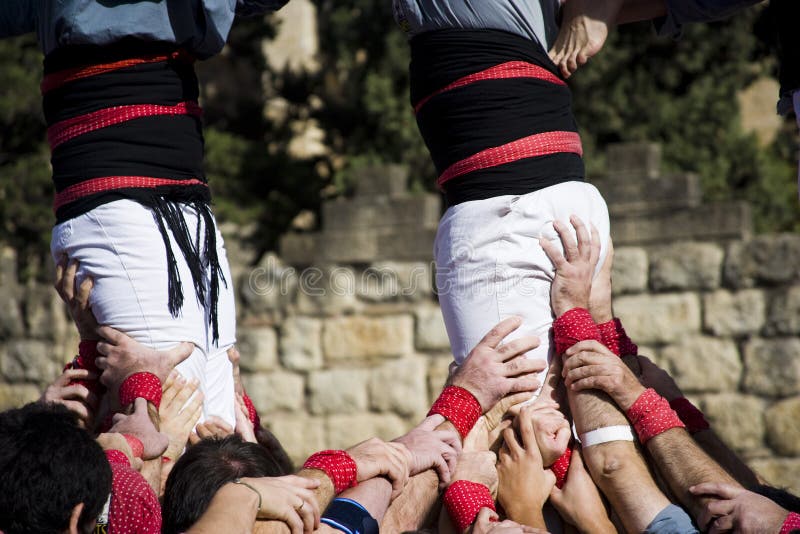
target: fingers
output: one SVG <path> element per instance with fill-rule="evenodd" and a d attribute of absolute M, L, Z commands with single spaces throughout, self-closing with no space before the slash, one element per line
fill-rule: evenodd
<path fill-rule="evenodd" d="M 88 402 L 90 394 L 90 392 L 85 386 L 81 385 L 70 385 L 72 386 L 67 386 L 61 389 L 60 396 L 63 399 L 74 399 Z"/>
<path fill-rule="evenodd" d="M 296 510 L 302 521 L 305 533 L 309 534 L 313 532 L 318 525 L 319 515 L 319 511 L 318 506 L 312 492 L 304 489 L 298 491 L 298 495 L 301 499 L 299 505 L 295 507 Z"/>
<path fill-rule="evenodd" d="M 504 361 L 526 353 L 534 349 L 540 345 L 540 341 L 538 337 L 534 336 L 526 336 L 503 344 L 499 347 L 498 352 L 504 357 Z"/>
<path fill-rule="evenodd" d="M 530 451 L 534 449 L 538 450 L 538 446 L 536 442 L 536 438 L 533 426 L 532 415 L 533 410 L 528 407 L 524 407 L 521 412 L 518 418 L 522 443 L 525 450 Z"/>
<path fill-rule="evenodd" d="M 191 432 L 189 436 L 188 440 L 191 445 L 195 445 L 199 443 L 200 442 L 202 438 L 200 438 L 198 434 L 195 432 Z M 201 425 L 197 425 L 199 429 Z"/>
<path fill-rule="evenodd" d="M 85 310 L 89 308 L 89 299 L 93 286 L 93 280 L 87 276 L 82 282 L 78 288 L 77 297 L 77 304 L 81 310 Z"/>
<path fill-rule="evenodd" d="M 590 255 L 589 260 L 591 265 L 596 266 L 600 256 L 601 248 L 601 242 L 599 232 L 594 224 L 590 224 L 591 232 Z M 610 266 L 611 260 L 608 256 L 606 259 Z"/>
<path fill-rule="evenodd" d="M 98 334 L 109 344 L 113 346 L 121 343 L 126 336 L 121 332 L 109 326 L 102 326 L 98 328 Z M 106 352 L 100 351 L 100 345 L 105 343 L 98 343 L 98 351 L 105 355 L 108 355 L 108 351 L 111 347 L 106 347 Z"/>
<path fill-rule="evenodd" d="M 602 363 L 588 363 L 571 369 L 564 375 L 565 385 L 569 387 L 573 383 L 585 378 L 597 376 L 610 376 L 616 373 L 618 367 L 613 365 Z"/>
<path fill-rule="evenodd" d="M 725 532 L 731 532 L 734 528 L 734 515 L 724 515 L 726 516 L 719 517 L 711 523 L 710 527 L 708 531 L 709 534 L 717 534 Z"/>
<path fill-rule="evenodd" d="M 543 371 L 546 367 L 546 362 L 542 359 L 530 359 L 520 356 L 508 361 L 504 365 L 504 376 L 509 377 L 532 374 L 537 374 Z"/>
<path fill-rule="evenodd" d="M 553 264 L 555 269 L 557 270 L 569 264 L 561 251 L 553 242 L 545 238 L 540 238 L 539 241 L 540 246 Z"/>
<path fill-rule="evenodd" d="M 62 255 L 56 265 L 54 287 L 63 300 L 63 293 L 62 288 L 64 277 L 64 273 L 67 265 L 68 259 L 66 255 Z"/>
<path fill-rule="evenodd" d="M 586 227 L 579 217 L 572 215 L 570 221 L 576 232 L 577 242 L 577 254 L 579 258 L 585 261 L 589 261 L 591 254 L 591 239 L 588 231 Z"/>
<path fill-rule="evenodd" d="M 148 418 L 148 401 L 141 397 L 137 397 L 134 401 L 134 413 L 138 415 L 143 415 Z"/>
<path fill-rule="evenodd" d="M 75 380 L 90 380 L 98 378 L 87 369 L 66 369 L 56 381 L 55 384 L 65 386 Z"/>
<path fill-rule="evenodd" d="M 176 415 L 180 408 L 179 401 L 176 400 L 180 394 L 184 392 L 185 379 L 177 371 L 173 371 L 168 376 L 162 387 L 162 399 L 159 410 L 162 417 L 165 415 L 173 415 L 173 410 Z M 176 402 L 174 407 L 173 402 Z"/>
<path fill-rule="evenodd" d="M 564 256 L 569 263 L 573 262 L 579 258 L 579 252 L 578 243 L 573 238 L 565 224 L 557 220 L 553 222 L 553 226 L 560 238 L 564 252 Z"/>
<path fill-rule="evenodd" d="M 183 342 L 178 345 L 168 350 L 163 353 L 164 360 L 168 362 L 173 368 L 180 363 L 187 359 L 191 355 L 195 348 L 195 344 L 188 342 Z"/>
<path fill-rule="evenodd" d="M 406 452 L 407 448 L 401 443 L 386 443 L 390 451 L 389 457 L 390 461 L 387 466 L 388 470 L 387 475 L 392 483 L 393 491 L 394 496 L 398 495 L 403 489 L 408 478 L 408 469 Z"/>
<path fill-rule="evenodd" d="M 61 286 L 62 290 L 62 298 L 68 302 L 73 300 L 75 289 L 75 278 L 78 266 L 78 261 L 70 261 L 65 270 L 64 273 Z"/>
<path fill-rule="evenodd" d="M 445 418 L 439 414 L 435 414 L 430 416 L 429 416 L 420 423 L 417 428 L 421 430 L 428 431 L 433 431 L 440 425 L 445 422 Z"/>
<path fill-rule="evenodd" d="M 77 415 L 79 419 L 84 420 L 88 420 L 90 416 L 89 410 L 87 406 L 82 402 L 74 400 L 57 400 L 53 402 L 55 402 L 63 405 L 70 411 Z"/>
<path fill-rule="evenodd" d="M 495 521 L 500 518 L 497 513 L 489 508 L 484 507 L 480 509 L 475 521 L 476 525 L 478 523 Z"/>
<path fill-rule="evenodd" d="M 239 365 L 240 357 L 240 353 L 235 345 L 230 347 L 227 351 L 227 353 L 229 360 L 235 368 Z"/>
<path fill-rule="evenodd" d="M 504 414 L 500 415 L 517 416 L 525 404 L 525 402 L 531 399 L 531 394 L 527 392 L 513 394 L 506 397 L 508 407 Z M 537 403 L 545 401 L 540 395 L 535 402 Z"/>
<path fill-rule="evenodd" d="M 480 342 L 479 345 L 484 345 L 493 349 L 497 348 L 504 338 L 517 329 L 522 323 L 522 319 L 516 316 L 512 316 L 500 322 L 487 333 Z"/>
<path fill-rule="evenodd" d="M 445 444 L 452 448 L 457 455 L 461 452 L 462 446 L 460 438 L 457 432 L 452 430 L 436 430 L 433 434 Z"/>
<path fill-rule="evenodd" d="M 743 488 L 729 484 L 712 482 L 707 483 L 703 483 L 690 487 L 689 490 L 693 495 L 709 495 L 724 499 L 732 499 L 741 493 L 745 491 Z"/>
<path fill-rule="evenodd" d="M 304 534 L 304 526 L 303 521 L 298 512 L 294 506 L 292 511 L 287 510 L 284 518 L 283 519 L 286 524 L 290 527 L 291 534 Z"/>
<path fill-rule="evenodd" d="M 442 455 L 436 455 L 434 459 L 433 469 L 437 472 L 440 482 L 444 484 L 448 484 L 450 480 L 450 468 L 447 462 Z"/>
<path fill-rule="evenodd" d="M 537 390 L 541 386 L 541 382 L 536 378 L 535 378 L 530 375 L 527 376 L 510 379 L 509 393 L 526 392 L 532 392 Z"/>
<path fill-rule="evenodd" d="M 519 443 L 517 439 L 516 434 L 513 428 L 509 427 L 503 431 L 503 438 L 505 442 L 505 446 L 513 457 L 518 457 L 525 453 L 523 449 Z"/>
<path fill-rule="evenodd" d="M 575 344 L 566 351 L 564 355 L 571 356 L 581 352 L 589 352 L 611 356 L 616 356 L 606 347 L 596 340 L 584 340 Z"/>

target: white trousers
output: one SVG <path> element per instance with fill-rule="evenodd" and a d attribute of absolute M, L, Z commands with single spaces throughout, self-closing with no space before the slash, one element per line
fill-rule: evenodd
<path fill-rule="evenodd" d="M 586 225 L 594 224 L 601 237 L 601 255 L 596 272 L 600 269 L 607 253 L 610 228 L 606 203 L 593 185 L 581 182 L 567 182 L 520 196 L 512 195 L 462 203 L 448 208 L 440 222 L 434 246 L 437 287 L 445 324 L 456 363 L 460 364 L 488 331 L 503 319 L 516 315 L 523 319 L 523 323 L 507 340 L 532 335 L 540 337 L 540 345 L 525 356 L 531 358 L 544 359 L 549 363 L 551 356 L 551 330 L 553 319 L 550 303 L 550 289 L 554 274 L 553 265 L 537 241 L 541 238 L 552 240 L 561 250 L 561 242 L 552 224 L 556 220 L 564 221 L 571 228 L 569 217 L 576 214 Z M 539 378 L 544 382 L 545 370 Z"/>
<path fill-rule="evenodd" d="M 198 300 L 187 264 L 171 233 L 172 249 L 178 264 L 184 297 L 183 308 L 177 317 L 172 316 L 168 307 L 168 272 L 164 242 L 151 210 L 134 201 L 120 200 L 97 207 L 85 214 L 54 226 L 50 250 L 56 263 L 64 255 L 80 262 L 78 281 L 90 275 L 95 284 L 89 301 L 99 324 L 110 326 L 123 332 L 142 344 L 158 350 L 168 349 L 183 341 L 193 342 L 196 348 L 187 360 L 178 365 L 177 369 L 185 378 L 196 378 L 205 397 L 202 421 L 214 414 L 233 426 L 235 422 L 235 404 L 232 366 L 225 351 L 235 343 L 236 315 L 232 280 L 221 234 L 216 230 L 217 250 L 220 267 L 228 286 L 220 282 L 218 307 L 219 342 L 214 346 L 206 310 Z M 198 223 L 198 213 L 188 205 L 182 209 L 185 221 L 193 236 Z M 207 289 L 211 278 L 207 268 Z M 201 236 L 205 233 L 201 218 Z"/>

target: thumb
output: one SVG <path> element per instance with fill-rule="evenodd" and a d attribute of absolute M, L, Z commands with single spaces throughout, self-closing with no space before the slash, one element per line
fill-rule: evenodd
<path fill-rule="evenodd" d="M 421 430 L 428 431 L 432 431 L 436 429 L 440 424 L 444 423 L 445 419 L 442 415 L 438 414 L 434 414 L 424 419 L 417 428 Z"/>
<path fill-rule="evenodd" d="M 143 415 L 148 418 L 148 401 L 141 397 L 137 397 L 134 402 L 134 413 L 138 415 Z"/>
<path fill-rule="evenodd" d="M 480 510 L 476 518 L 475 523 L 476 524 L 483 522 L 486 523 L 486 522 L 495 521 L 499 519 L 499 517 L 497 513 L 489 508 L 483 506 Z"/>
<path fill-rule="evenodd" d="M 568 478 L 575 471 L 581 471 L 585 469 L 582 458 L 582 453 L 580 447 L 577 446 L 573 448 L 572 454 L 570 458 L 570 464 L 568 468 Z"/>
<path fill-rule="evenodd" d="M 195 345 L 189 342 L 183 342 L 175 347 L 166 351 L 165 358 L 173 367 L 187 359 L 192 353 L 194 351 Z"/>

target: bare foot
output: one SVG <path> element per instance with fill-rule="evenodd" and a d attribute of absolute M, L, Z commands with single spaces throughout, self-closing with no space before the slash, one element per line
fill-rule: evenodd
<path fill-rule="evenodd" d="M 601 50 L 608 36 L 610 26 L 614 24 L 624 0 L 568 0 L 564 6 L 564 14 L 560 32 L 554 45 L 549 54 L 554 63 L 560 68 L 562 75 L 566 78 L 570 77 L 576 70 Z"/>

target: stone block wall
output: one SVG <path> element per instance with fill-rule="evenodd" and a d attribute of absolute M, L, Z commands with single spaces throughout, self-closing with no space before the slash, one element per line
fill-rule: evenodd
<path fill-rule="evenodd" d="M 245 385 L 263 418 L 298 461 L 316 449 L 346 447 L 370 436 L 395 437 L 420 420 L 444 383 L 451 360 L 447 336 L 436 300 L 431 253 L 438 201 L 434 195 L 410 195 L 396 185 L 404 173 L 395 168 L 374 170 L 354 198 L 333 200 L 323 208 L 322 226 L 315 233 L 289 234 L 282 241 L 281 254 L 255 259 L 236 228 L 224 228 L 238 294 L 238 334 Z M 723 213 L 721 206 L 703 206 L 694 195 L 693 177 L 684 176 L 660 187 L 672 192 L 647 209 L 647 187 L 625 189 L 602 177 L 594 181 L 609 201 L 616 247 L 614 270 L 615 309 L 643 353 L 670 370 L 686 393 L 700 406 L 722 438 L 749 461 L 769 482 L 800 491 L 800 235 L 750 235 L 746 207 Z M 78 342 L 55 292 L 48 286 L 18 284 L 13 250 L 3 249 L 0 260 L 0 409 L 33 400 L 73 354 Z M 659 175 L 658 149 L 647 144 L 614 149 L 625 180 L 670 180 Z M 692 225 L 704 212 L 712 215 L 709 227 Z M 638 224 L 655 216 L 671 224 Z"/>

